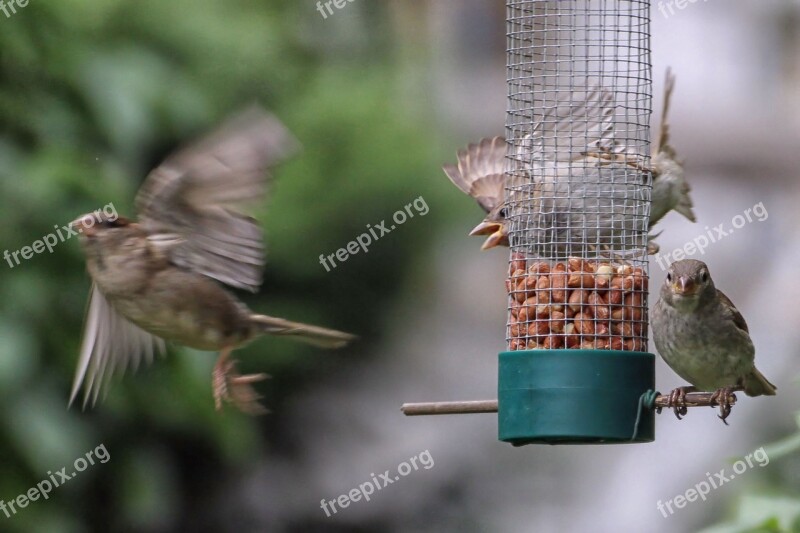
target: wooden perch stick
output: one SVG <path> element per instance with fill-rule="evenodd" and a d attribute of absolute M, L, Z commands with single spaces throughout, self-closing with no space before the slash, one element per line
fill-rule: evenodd
<path fill-rule="evenodd" d="M 406 403 L 401 406 L 401 411 L 407 416 L 454 414 L 485 413 L 490 413 L 497 412 L 498 408 L 498 400 L 478 400 L 476 401 L 433 402 L 417 403 Z"/>
<path fill-rule="evenodd" d="M 486 413 L 493 413 L 498 411 L 498 400 L 479 400 L 474 401 L 433 402 L 413 403 L 406 403 L 401 406 L 401 411 L 407 416 Z M 716 401 L 712 404 L 710 400 L 713 393 L 709 392 L 694 392 L 686 394 L 686 407 L 706 407 L 718 405 Z M 667 408 L 669 395 L 658 395 L 655 400 L 655 408 Z M 729 404 L 734 406 L 737 397 L 732 393 L 729 397 Z"/>
<path fill-rule="evenodd" d="M 718 406 L 717 401 L 711 402 L 711 398 L 714 393 L 712 392 L 694 392 L 692 393 L 687 393 L 685 399 L 686 407 L 709 407 Z M 669 395 L 660 395 L 655 398 L 655 407 L 659 409 L 664 408 L 671 408 L 667 406 Z M 735 404 L 737 400 L 735 394 L 731 393 L 728 397 L 729 403 L 731 406 Z"/>

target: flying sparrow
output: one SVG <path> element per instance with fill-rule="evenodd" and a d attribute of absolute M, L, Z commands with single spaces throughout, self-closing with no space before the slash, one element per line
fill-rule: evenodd
<path fill-rule="evenodd" d="M 723 422 L 730 412 L 728 397 L 731 392 L 743 390 L 748 396 L 776 395 L 776 387 L 765 378 L 754 365 L 754 349 L 745 320 L 728 297 L 716 288 L 706 264 L 697 260 L 687 259 L 672 263 L 651 317 L 651 322 L 655 344 L 662 357 L 672 369 L 693 386 L 675 389 L 670 395 L 670 403 L 678 417 L 686 412 L 684 400 L 686 392 L 701 391 L 715 391 L 713 397 L 719 405 Z"/>
<path fill-rule="evenodd" d="M 469 235 L 489 235 L 481 249 L 508 245 L 509 223 L 506 202 L 506 176 L 512 176 L 508 186 L 513 189 L 525 183 L 526 177 L 536 179 L 541 183 L 536 198 L 543 198 L 539 213 L 552 208 L 564 214 L 567 195 L 580 199 L 582 192 L 569 185 L 570 176 L 583 176 L 586 184 L 583 188 L 588 196 L 609 196 L 611 174 L 598 169 L 608 169 L 610 164 L 621 163 L 640 173 L 651 172 L 652 178 L 650 228 L 672 209 L 680 213 L 693 222 L 696 221 L 683 168 L 677 159 L 675 150 L 669 143 L 669 124 L 667 118 L 675 78 L 668 68 L 666 78 L 665 95 L 659 140 L 654 146 L 650 168 L 644 168 L 624 145 L 613 139 L 614 100 L 610 91 L 595 87 L 572 104 L 559 106 L 549 111 L 522 144 L 531 154 L 529 168 L 504 174 L 507 154 L 504 137 L 485 139 L 458 152 L 458 165 L 443 165 L 444 172 L 458 188 L 476 199 L 487 214 L 483 221 L 471 231 Z M 562 217 L 552 219 L 559 225 L 582 229 L 584 221 Z M 608 246 L 607 238 L 595 235 L 589 239 Z M 659 247 L 652 239 L 648 244 L 649 253 L 656 253 Z M 627 186 L 623 192 L 616 186 L 613 194 L 634 193 L 633 188 Z M 521 157 L 511 155 L 511 164 L 520 167 Z M 574 145 L 581 148 L 564 154 L 558 151 Z M 561 176 L 561 180 L 555 179 L 542 180 L 541 174 Z M 582 206 L 572 203 L 569 210 L 576 211 Z M 553 195 L 564 196 L 560 202 L 551 200 Z M 595 179 L 608 186 L 593 187 Z M 607 216 L 600 224 L 612 223 Z M 616 164 L 616 171 L 625 171 Z"/>
<path fill-rule="evenodd" d="M 444 165 L 443 169 L 454 185 L 467 194 L 475 198 L 480 206 L 487 214 L 483 221 L 471 231 L 469 235 L 489 235 L 482 246 L 484 250 L 500 245 L 509 247 L 507 212 L 504 200 L 505 194 L 505 181 L 504 169 L 506 149 L 506 140 L 502 136 L 489 139 L 484 138 L 477 144 L 470 144 L 466 150 L 459 151 L 457 165 Z"/>
<path fill-rule="evenodd" d="M 297 142 L 277 119 L 255 107 L 229 120 L 218 131 L 172 155 L 148 175 L 136 198 L 139 221 L 96 213 L 81 216 L 71 223 L 79 234 L 92 283 L 81 351 L 70 399 L 71 405 L 83 385 L 85 406 L 90 398 L 93 404 L 113 373 L 137 366 L 143 360 L 151 362 L 155 353 L 164 353 L 166 340 L 198 349 L 221 351 L 211 377 L 216 410 L 221 409 L 224 400 L 251 414 L 265 412 L 251 384 L 267 377 L 263 374 L 239 375 L 230 352 L 263 334 L 284 335 L 325 348 L 339 348 L 355 338 L 351 334 L 253 313 L 222 285 L 256 292 L 261 284 L 264 258 L 261 230 L 254 219 L 242 213 L 245 204 L 264 198 L 267 168 L 294 151 Z"/>
<path fill-rule="evenodd" d="M 505 187 L 522 185 L 532 177 L 536 171 L 556 166 L 559 173 L 568 172 L 570 163 L 576 163 L 579 167 L 584 158 L 582 154 L 592 146 L 611 146 L 608 140 L 613 128 L 613 94 L 598 87 L 594 87 L 571 100 L 561 101 L 546 113 L 535 127 L 532 133 L 523 139 L 518 154 L 510 159 L 511 166 L 519 166 L 520 172 L 511 168 L 509 173 L 505 174 L 507 143 L 504 137 L 484 139 L 458 152 L 456 165 L 446 164 L 442 168 L 454 185 L 467 194 L 475 198 L 487 214 L 483 221 L 471 231 L 469 235 L 489 235 L 481 248 L 485 250 L 497 246 L 508 246 L 509 223 L 505 197 Z M 573 138 L 585 137 L 586 143 L 582 145 L 578 143 L 567 154 L 563 154 L 564 148 L 573 146 Z M 521 149 L 522 145 L 532 155 L 528 159 Z M 511 176 L 508 182 L 506 176 Z"/>

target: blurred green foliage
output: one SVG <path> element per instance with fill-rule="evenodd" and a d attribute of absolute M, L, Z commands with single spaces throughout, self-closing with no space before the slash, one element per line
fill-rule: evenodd
<path fill-rule="evenodd" d="M 701 533 L 800 533 L 800 496 L 797 491 L 800 471 L 800 430 L 780 439 L 764 447 L 764 451 L 770 462 L 780 466 L 771 470 L 771 476 L 757 485 L 748 487 L 733 499 L 727 518 L 716 525 L 703 529 Z M 800 428 L 800 412 L 795 415 L 796 424 Z"/>
<path fill-rule="evenodd" d="M 79 345 L 88 281 L 78 243 L 72 239 L 11 269 L 5 260 L 0 268 L 0 392 L 4 407 L 0 416 L 0 499 L 10 500 L 103 442 L 112 458 L 108 463 L 94 466 L 9 519 L 0 513 L 0 531 L 171 531 L 224 530 L 235 525 L 214 504 L 230 479 L 261 455 L 289 449 L 280 407 L 293 394 L 340 367 L 374 355 L 371 349 L 386 319 L 379 311 L 402 289 L 408 269 L 424 249 L 447 208 L 438 193 L 448 189 L 438 175 L 438 159 L 425 106 L 407 107 L 408 95 L 398 95 L 398 69 L 383 6 L 365 2 L 348 6 L 335 25 L 326 23 L 308 2 L 243 0 L 75 0 L 67 2 L 35 0 L 8 19 L 0 12 L 0 239 L 3 249 L 15 252 L 82 214 L 113 202 L 120 214 L 132 215 L 132 199 L 145 174 L 173 148 L 255 101 L 276 113 L 303 144 L 303 152 L 277 169 L 270 199 L 257 214 L 267 232 L 268 264 L 261 293 L 245 299 L 255 310 L 359 333 L 363 339 L 354 347 L 330 355 L 282 340 L 264 339 L 237 353 L 244 371 L 267 371 L 275 378 L 259 387 L 274 415 L 251 420 L 230 410 L 224 417 L 213 412 L 209 374 L 216 355 L 172 347 L 169 356 L 133 378 L 116 379 L 105 402 L 92 410 L 65 409 Z M 329 254 L 422 194 L 431 212 L 415 219 L 328 274 L 318 262 L 319 253 Z"/>

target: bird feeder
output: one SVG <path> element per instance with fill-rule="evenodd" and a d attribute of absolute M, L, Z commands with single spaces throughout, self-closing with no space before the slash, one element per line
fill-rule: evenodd
<path fill-rule="evenodd" d="M 655 388 L 654 355 L 647 353 L 647 243 L 651 182 L 649 167 L 649 117 L 651 110 L 651 80 L 648 0 L 574 0 L 564 1 L 508 1 L 508 109 L 506 127 L 508 158 L 506 201 L 511 224 L 509 277 L 508 350 L 499 355 L 498 400 L 499 439 L 516 444 L 536 442 L 556 443 L 651 442 L 654 438 L 654 412 L 640 407 L 640 396 Z"/>
<path fill-rule="evenodd" d="M 403 405 L 405 414 L 498 412 L 498 439 L 516 445 L 536 443 L 573 444 L 653 442 L 655 411 L 668 403 L 655 390 L 655 356 L 648 352 L 648 237 L 651 187 L 649 125 L 652 89 L 650 55 L 650 0 L 507 0 L 507 27 L 506 212 L 510 222 L 508 279 L 507 350 L 498 355 L 498 400 Z M 707 394 L 689 394 L 686 406 L 710 405 Z"/>

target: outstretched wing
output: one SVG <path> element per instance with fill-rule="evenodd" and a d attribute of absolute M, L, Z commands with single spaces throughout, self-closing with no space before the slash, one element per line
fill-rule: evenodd
<path fill-rule="evenodd" d="M 80 389 L 84 388 L 83 407 L 90 401 L 95 403 L 101 391 L 115 371 L 124 372 L 128 367 L 137 368 L 142 360 L 151 363 L 156 353 L 163 354 L 165 350 L 165 344 L 163 340 L 146 332 L 120 315 L 109 303 L 97 286 L 93 284 L 91 288 L 79 361 L 73 383 L 69 404 L 73 403 Z"/>
<path fill-rule="evenodd" d="M 553 107 L 548 110 L 534 128 L 527 142 L 531 143 L 530 147 L 535 159 L 550 161 L 570 161 L 580 157 L 588 151 L 603 149 L 614 150 L 613 144 L 615 103 L 613 93 L 600 86 L 594 86 L 584 92 L 575 92 L 561 94 Z"/>
<path fill-rule="evenodd" d="M 255 220 L 242 212 L 246 204 L 261 200 L 265 194 L 267 169 L 296 149 L 297 143 L 285 127 L 273 116 L 258 108 L 252 108 L 229 120 L 216 132 L 171 156 L 148 176 L 135 199 L 142 226 L 150 235 L 151 242 L 167 250 L 173 263 L 235 287 L 255 291 L 260 286 L 264 255 L 261 231 Z"/>
<path fill-rule="evenodd" d="M 465 149 L 458 152 L 457 165 L 444 165 L 443 170 L 453 183 L 461 190 L 476 199 L 479 204 L 487 213 L 503 201 L 504 193 L 504 169 L 506 150 L 506 143 L 504 138 L 499 136 L 490 139 L 484 138 L 476 144 L 471 144 Z"/>

